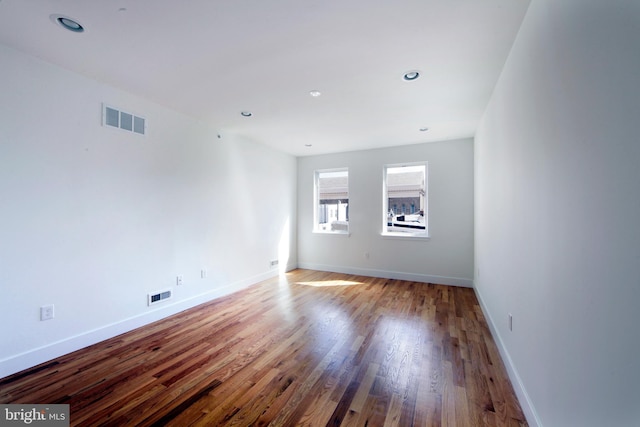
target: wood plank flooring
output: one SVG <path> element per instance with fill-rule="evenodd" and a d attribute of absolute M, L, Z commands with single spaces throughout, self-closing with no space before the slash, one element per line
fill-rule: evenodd
<path fill-rule="evenodd" d="M 200 306 L 0 380 L 0 403 L 70 403 L 72 425 L 87 426 L 219 426 L 223 425 L 250 426 L 527 426 L 526 422 L 480 308 L 472 289 L 297 269 L 281 277 L 268 280 L 234 294 Z"/>

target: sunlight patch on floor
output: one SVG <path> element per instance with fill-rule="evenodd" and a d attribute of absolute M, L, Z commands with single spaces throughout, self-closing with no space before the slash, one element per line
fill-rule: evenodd
<path fill-rule="evenodd" d="M 300 282 L 296 282 L 296 284 L 306 286 L 322 287 L 343 286 L 349 286 L 360 285 L 363 283 L 354 281 L 340 280 L 328 280 L 326 281 L 316 281 Z"/>

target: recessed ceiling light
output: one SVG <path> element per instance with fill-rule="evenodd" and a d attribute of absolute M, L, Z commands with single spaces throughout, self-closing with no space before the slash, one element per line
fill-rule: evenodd
<path fill-rule="evenodd" d="M 406 81 L 411 81 L 415 80 L 420 76 L 420 72 L 417 70 L 412 70 L 407 72 L 403 75 L 403 79 Z"/>
<path fill-rule="evenodd" d="M 312 147 L 312 144 L 305 144 L 305 147 Z"/>
<path fill-rule="evenodd" d="M 317 90 L 313 90 L 309 92 L 312 97 L 317 97 L 321 95 L 321 92 Z"/>
<path fill-rule="evenodd" d="M 423 127 L 419 129 L 421 132 L 425 132 L 429 130 L 429 128 L 427 127 Z"/>
<path fill-rule="evenodd" d="M 58 25 L 67 30 L 78 33 L 84 32 L 84 27 L 76 20 L 72 18 L 62 15 L 57 14 L 53 14 L 49 16 L 51 20 Z"/>
<path fill-rule="evenodd" d="M 244 117 L 251 117 L 252 115 L 252 113 L 247 111 L 242 111 L 240 114 Z"/>

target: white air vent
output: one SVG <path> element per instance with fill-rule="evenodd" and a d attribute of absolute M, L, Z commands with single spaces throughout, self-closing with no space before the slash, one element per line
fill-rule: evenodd
<path fill-rule="evenodd" d="M 103 103 L 102 122 L 103 126 L 115 127 L 126 131 L 136 133 L 141 135 L 145 135 L 147 130 L 146 119 L 104 104 Z"/>
<path fill-rule="evenodd" d="M 164 290 L 166 291 L 161 291 L 150 294 L 148 294 L 148 305 L 150 306 L 159 303 L 172 297 L 172 291 L 170 290 Z"/>

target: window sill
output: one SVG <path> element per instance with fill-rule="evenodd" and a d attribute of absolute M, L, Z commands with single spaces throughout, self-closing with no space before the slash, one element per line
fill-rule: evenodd
<path fill-rule="evenodd" d="M 419 240 L 426 241 L 430 240 L 430 236 L 426 234 L 416 234 L 396 232 L 384 232 L 380 234 L 382 238 L 389 239 L 413 240 Z"/>
<path fill-rule="evenodd" d="M 313 234 L 326 235 L 336 235 L 341 236 L 350 237 L 351 233 L 347 231 L 329 231 L 313 230 L 312 232 Z"/>

